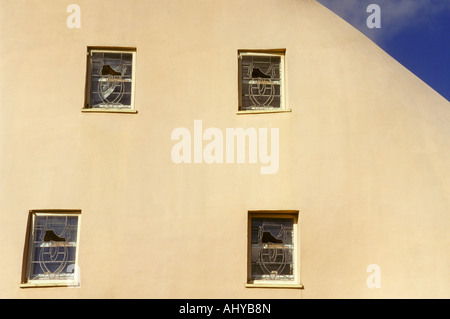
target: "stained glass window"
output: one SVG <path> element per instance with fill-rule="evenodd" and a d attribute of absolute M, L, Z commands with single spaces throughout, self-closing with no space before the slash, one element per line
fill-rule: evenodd
<path fill-rule="evenodd" d="M 79 212 L 72 212 L 68 214 L 63 212 L 33 211 L 31 218 L 29 251 L 27 275 L 27 281 L 32 282 L 40 281 L 43 282 L 60 282 L 69 284 L 76 280 L 77 261 L 77 257 L 79 225 Z"/>
<path fill-rule="evenodd" d="M 297 246 L 296 241 L 297 217 L 296 213 L 287 214 L 276 212 L 278 213 L 251 213 L 249 220 L 249 279 L 249 283 L 256 284 L 261 283 L 272 284 L 296 284 L 298 280 L 297 269 Z"/>
<path fill-rule="evenodd" d="M 131 50 L 110 50 L 90 49 L 88 53 L 88 80 L 86 106 L 85 108 L 92 109 L 115 110 L 130 110 L 134 109 L 134 71 L 135 51 Z"/>
<path fill-rule="evenodd" d="M 283 73 L 284 63 L 284 53 L 279 53 L 241 52 L 239 56 L 240 76 L 240 110 L 278 110 L 284 108 L 284 77 Z"/>

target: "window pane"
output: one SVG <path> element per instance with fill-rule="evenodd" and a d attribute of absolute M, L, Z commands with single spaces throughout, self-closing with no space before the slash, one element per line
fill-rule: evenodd
<path fill-rule="evenodd" d="M 99 108 L 131 108 L 132 81 L 133 67 L 133 53 L 115 52 L 92 52 L 91 58 L 90 83 L 90 107 Z"/>
<path fill-rule="evenodd" d="M 64 216 L 59 215 L 55 216 L 35 216 L 34 224 L 31 256 L 30 265 L 30 280 L 65 280 L 73 278 L 73 272 L 66 271 L 68 266 L 76 263 L 77 234 L 78 226 L 78 216 Z"/>
<path fill-rule="evenodd" d="M 241 55 L 241 109 L 266 109 L 281 108 L 281 88 L 282 82 L 281 73 L 281 57 L 279 56 Z"/>
<path fill-rule="evenodd" d="M 285 280 L 289 281 L 294 280 L 294 272 L 293 255 L 294 251 L 293 232 L 294 218 L 252 218 L 251 223 L 251 280 Z"/>

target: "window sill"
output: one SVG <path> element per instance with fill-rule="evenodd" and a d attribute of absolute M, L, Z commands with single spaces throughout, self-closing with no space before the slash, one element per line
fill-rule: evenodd
<path fill-rule="evenodd" d="M 90 113 L 134 113 L 132 114 L 138 113 L 137 110 L 132 109 L 128 109 L 102 108 L 84 108 L 80 111 Z"/>
<path fill-rule="evenodd" d="M 304 286 L 301 284 L 292 283 L 286 284 L 278 283 L 268 284 L 258 283 L 248 283 L 244 286 L 247 288 L 281 288 L 300 289 L 304 289 Z"/>
<path fill-rule="evenodd" d="M 292 112 L 292 109 L 281 109 L 277 110 L 273 109 L 269 109 L 267 110 L 243 110 L 237 111 L 236 115 L 237 113 L 238 115 L 243 114 L 258 114 L 275 113 L 283 113 Z"/>
<path fill-rule="evenodd" d="M 26 283 L 22 283 L 20 284 L 20 288 L 38 288 L 57 287 L 79 287 L 79 283 L 75 282 L 52 282 L 54 283 L 49 282 L 43 283 L 33 282 L 30 282 Z"/>

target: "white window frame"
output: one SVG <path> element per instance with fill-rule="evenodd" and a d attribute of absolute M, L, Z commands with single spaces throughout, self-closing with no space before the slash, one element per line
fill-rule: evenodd
<path fill-rule="evenodd" d="M 272 50 L 238 50 L 238 86 L 239 102 L 237 114 L 262 113 L 270 113 L 289 112 L 293 111 L 287 107 L 287 100 L 286 77 L 286 49 L 274 49 Z M 242 56 L 275 56 L 281 58 L 280 65 L 280 107 L 278 108 L 271 107 L 254 109 L 243 109 L 242 102 Z"/>
<path fill-rule="evenodd" d="M 135 102 L 136 62 L 136 48 L 126 48 L 104 47 L 88 47 L 87 52 L 87 60 L 86 83 L 85 102 L 81 112 L 98 112 L 121 113 L 138 113 L 135 106 Z M 92 73 L 91 58 L 92 54 L 97 52 L 106 53 L 123 53 L 132 54 L 132 71 L 131 75 L 132 79 L 131 84 L 131 88 L 130 107 L 107 107 L 103 108 L 91 106 L 91 71 Z"/>
<path fill-rule="evenodd" d="M 38 287 L 80 287 L 80 268 L 78 262 L 81 222 L 81 210 L 29 210 L 29 223 L 27 233 L 27 243 L 25 247 L 26 258 L 24 262 L 24 266 L 22 279 L 21 288 Z M 77 224 L 77 240 L 75 244 L 76 249 L 75 254 L 75 262 L 73 266 L 73 275 L 71 279 L 30 279 L 33 244 L 35 225 L 35 221 L 36 217 L 42 217 L 44 216 L 60 217 L 73 216 L 77 216 L 78 219 Z"/>
<path fill-rule="evenodd" d="M 248 211 L 248 240 L 247 247 L 248 251 L 247 262 L 247 279 L 246 288 L 292 288 L 303 289 L 303 286 L 300 281 L 300 257 L 299 226 L 299 212 L 296 210 L 264 210 L 260 211 Z M 252 267 L 251 263 L 252 259 L 252 231 L 251 227 L 253 218 L 286 218 L 293 219 L 293 243 L 294 247 L 293 252 L 293 280 L 256 280 L 252 279 Z"/>

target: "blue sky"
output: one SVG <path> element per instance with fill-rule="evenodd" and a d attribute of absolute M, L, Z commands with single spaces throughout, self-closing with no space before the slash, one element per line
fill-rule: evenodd
<path fill-rule="evenodd" d="M 450 102 L 450 0 L 316 0 L 351 24 L 372 40 L 390 55 Z M 373 13 L 372 9 L 367 13 L 367 9 L 370 4 L 377 4 L 380 9 L 380 28 L 368 28 L 367 19 Z"/>

